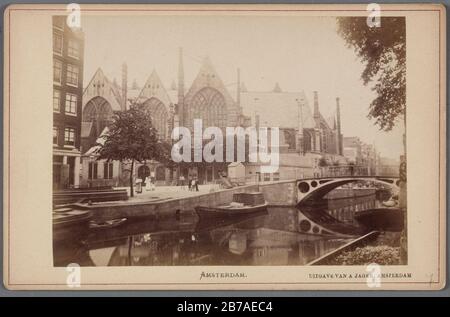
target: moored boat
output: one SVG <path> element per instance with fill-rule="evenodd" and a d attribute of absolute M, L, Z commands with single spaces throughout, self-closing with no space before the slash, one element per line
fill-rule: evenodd
<path fill-rule="evenodd" d="M 258 212 L 267 210 L 268 205 L 264 198 L 263 193 L 259 192 L 254 192 L 250 193 L 235 193 L 233 196 L 233 200 L 230 204 L 226 205 L 222 205 L 214 207 L 200 206 L 195 207 L 195 211 L 196 211 L 199 217 L 223 217 L 240 215 L 256 213 Z"/>
<path fill-rule="evenodd" d="M 53 237 L 54 242 L 75 240 L 80 238 L 87 234 L 89 227 L 89 222 L 93 216 L 90 211 L 79 210 L 67 208 L 59 208 L 53 210 Z"/>
<path fill-rule="evenodd" d="M 89 228 L 92 229 L 108 229 L 117 227 L 127 221 L 127 218 L 121 218 L 117 219 L 109 220 L 103 222 L 99 222 L 91 221 L 89 225 Z"/>

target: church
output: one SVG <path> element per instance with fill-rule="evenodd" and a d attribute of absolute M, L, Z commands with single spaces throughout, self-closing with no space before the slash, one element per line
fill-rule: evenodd
<path fill-rule="evenodd" d="M 184 78 L 183 53 L 181 47 L 179 51 L 177 81 L 166 87 L 154 69 L 142 87 L 135 82 L 128 84 L 127 64 L 122 64 L 122 76 L 120 85 L 114 80 L 110 80 L 99 67 L 85 88 L 83 94 L 81 139 L 82 167 L 80 185 L 88 187 L 128 185 L 129 167 L 118 162 L 108 162 L 96 159 L 102 134 L 107 133 L 109 126 L 112 122 L 114 112 L 126 110 L 131 104 L 137 103 L 146 106 L 153 115 L 152 123 L 157 130 L 160 138 L 169 142 L 174 127 L 181 126 L 193 129 L 193 119 L 203 119 L 203 127 L 212 126 L 221 128 L 242 126 L 269 127 L 280 127 L 280 169 L 271 176 L 259 173 L 260 163 L 245 163 L 245 179 L 252 181 L 264 181 L 317 176 L 320 171 L 319 161 L 324 159 L 330 162 L 343 161 L 339 98 L 336 98 L 336 115 L 331 118 L 324 118 L 320 112 L 318 92 L 314 92 L 314 106 L 312 112 L 304 92 L 284 92 L 277 82 L 272 91 L 264 92 L 248 91 L 241 79 L 238 69 L 236 90 L 231 90 L 225 85 L 208 57 L 204 58 L 195 79 L 188 87 Z M 171 170 L 159 163 L 154 161 L 135 165 L 134 176 L 144 179 L 149 176 L 159 185 L 170 185 L 177 184 L 179 177 L 198 177 L 200 184 L 215 182 L 221 172 L 227 172 L 227 162 L 199 163 L 181 163 L 179 167 Z"/>

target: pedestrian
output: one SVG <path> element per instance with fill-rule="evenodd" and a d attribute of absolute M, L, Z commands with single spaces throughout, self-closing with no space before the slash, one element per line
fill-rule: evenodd
<path fill-rule="evenodd" d="M 190 185 L 192 185 L 192 181 L 191 176 L 188 176 L 188 190 L 191 191 L 192 190 L 192 186 Z"/>
<path fill-rule="evenodd" d="M 194 181 L 195 191 L 199 192 L 197 191 L 199 191 L 198 184 L 198 179 L 196 178 L 192 181 Z"/>
<path fill-rule="evenodd" d="M 150 177 L 148 175 L 145 179 L 145 187 L 146 191 L 148 191 L 152 190 L 152 186 Z"/>
<path fill-rule="evenodd" d="M 181 189 L 183 190 L 185 189 L 184 185 L 185 187 L 185 179 L 183 175 L 181 175 L 179 179 L 180 181 Z"/>
<path fill-rule="evenodd" d="M 136 193 L 142 193 L 142 180 L 141 178 L 137 178 L 136 181 Z"/>

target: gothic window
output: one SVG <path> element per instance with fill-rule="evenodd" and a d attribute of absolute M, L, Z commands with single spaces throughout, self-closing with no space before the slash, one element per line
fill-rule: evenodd
<path fill-rule="evenodd" d="M 313 151 L 314 144 L 314 140 L 313 136 L 309 131 L 305 130 L 304 129 L 303 140 L 304 146 L 304 150 L 305 152 L 309 152 Z"/>
<path fill-rule="evenodd" d="M 143 165 L 138 168 L 138 178 L 142 179 L 144 181 L 147 176 L 150 176 L 150 168 L 148 166 L 144 165 Z"/>
<path fill-rule="evenodd" d="M 113 112 L 112 108 L 108 102 L 108 101 L 101 97 L 95 97 L 89 101 L 86 105 L 83 110 L 83 122 L 95 122 L 96 124 L 97 133 L 100 134 L 107 125 L 112 122 Z"/>
<path fill-rule="evenodd" d="M 150 112 L 152 119 L 152 124 L 154 128 L 158 131 L 158 135 L 163 139 L 167 138 L 167 132 L 168 114 L 165 106 L 158 98 L 153 97 L 144 102 L 144 106 L 148 108 Z"/>
<path fill-rule="evenodd" d="M 296 137 L 295 132 L 286 130 L 284 130 L 285 141 L 288 146 L 288 149 L 291 150 L 295 150 L 296 148 Z"/>
<path fill-rule="evenodd" d="M 160 181 L 164 181 L 165 179 L 165 168 L 161 166 L 158 166 L 156 169 L 156 173 L 155 173 L 156 175 L 155 176 L 156 180 Z"/>
<path fill-rule="evenodd" d="M 204 128 L 213 126 L 221 128 L 225 128 L 227 123 L 227 115 L 225 99 L 221 93 L 213 88 L 207 87 L 199 91 L 193 98 L 191 104 L 191 119 L 202 119 Z"/>

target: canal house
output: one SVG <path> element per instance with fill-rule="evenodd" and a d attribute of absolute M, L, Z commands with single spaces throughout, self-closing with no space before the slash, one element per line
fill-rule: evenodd
<path fill-rule="evenodd" d="M 83 72 L 84 42 L 84 33 L 79 29 L 69 27 L 66 23 L 66 16 L 54 16 L 52 21 L 53 31 L 53 189 L 64 189 L 78 187 L 80 179 L 80 170 L 81 146 L 80 139 L 82 116 Z"/>

